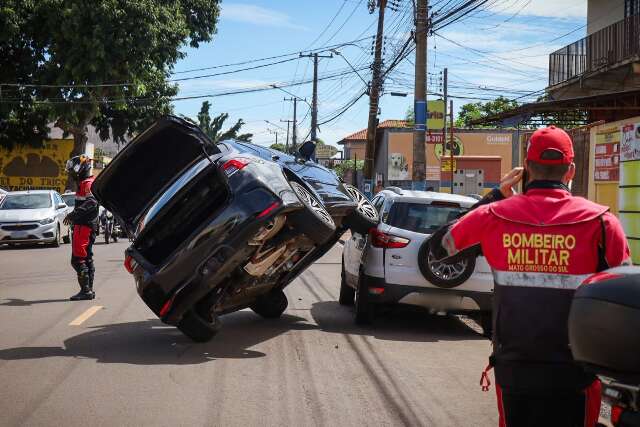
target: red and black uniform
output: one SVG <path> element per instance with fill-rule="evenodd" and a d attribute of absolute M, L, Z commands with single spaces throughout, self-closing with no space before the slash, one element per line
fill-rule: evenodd
<path fill-rule="evenodd" d="M 535 181 L 528 185 L 526 193 L 490 203 L 503 198 L 499 190 L 495 190 L 459 221 L 440 233 L 441 239 L 431 239 L 431 249 L 437 257 L 451 256 L 464 250 L 473 252 L 473 247 L 479 245 L 493 271 L 495 283 L 493 320 L 494 324 L 492 364 L 495 369 L 501 426 L 536 426 L 545 425 L 570 426 L 595 425 L 600 407 L 599 383 L 574 362 L 569 348 L 567 320 L 574 291 L 585 278 L 597 271 L 627 263 L 631 255 L 620 222 L 604 207 L 570 194 L 567 187 L 559 182 Z"/>
<path fill-rule="evenodd" d="M 79 185 L 76 193 L 74 210 L 69 214 L 68 218 L 73 224 L 72 256 L 71 264 L 77 273 L 79 284 L 81 288 L 80 295 L 84 295 L 93 294 L 93 282 L 95 271 L 92 248 L 95 240 L 98 217 L 98 205 L 97 201 L 90 191 L 94 180 L 94 176 L 90 176 L 82 180 Z"/>

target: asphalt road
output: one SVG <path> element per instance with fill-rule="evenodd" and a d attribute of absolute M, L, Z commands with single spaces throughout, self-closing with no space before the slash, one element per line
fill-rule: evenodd
<path fill-rule="evenodd" d="M 248 310 L 223 316 L 223 330 L 211 343 L 194 344 L 175 329 L 161 324 L 137 296 L 131 278 L 121 265 L 126 242 L 95 246 L 97 298 L 93 301 L 71 302 L 66 299 L 77 290 L 74 273 L 69 265 L 70 245 L 55 248 L 0 249 L 0 425 L 131 426 L 151 425 L 264 426 L 368 425 L 497 426 L 494 389 L 484 394 L 477 383 L 490 351 L 489 342 L 478 334 L 474 324 L 452 317 L 437 317 L 412 309 L 398 309 L 383 315 L 372 329 L 354 326 L 352 309 L 338 305 L 341 246 L 337 246 L 287 288 L 289 307 L 281 319 L 265 321 Z"/>

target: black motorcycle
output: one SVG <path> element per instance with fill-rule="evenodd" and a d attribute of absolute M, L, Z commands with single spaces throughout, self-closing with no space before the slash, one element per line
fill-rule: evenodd
<path fill-rule="evenodd" d="M 569 318 L 569 338 L 574 358 L 589 371 L 597 375 L 602 383 L 602 400 L 611 406 L 611 422 L 614 427 L 640 427 L 640 335 L 637 330 L 640 323 L 640 267 L 618 267 L 592 276 L 583 283 L 575 294 Z"/>

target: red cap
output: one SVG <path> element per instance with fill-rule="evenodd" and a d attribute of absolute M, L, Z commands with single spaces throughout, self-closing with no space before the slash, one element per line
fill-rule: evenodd
<path fill-rule="evenodd" d="M 532 135 L 528 143 L 527 150 L 527 159 L 542 164 L 569 164 L 573 162 L 574 154 L 571 137 L 563 130 L 554 126 L 538 129 Z"/>

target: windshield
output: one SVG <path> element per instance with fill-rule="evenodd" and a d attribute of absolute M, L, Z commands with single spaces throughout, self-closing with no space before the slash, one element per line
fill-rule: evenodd
<path fill-rule="evenodd" d="M 67 194 L 61 196 L 65 203 L 66 205 L 71 207 L 75 206 L 75 194 Z"/>
<path fill-rule="evenodd" d="M 51 208 L 51 198 L 49 194 L 20 194 L 14 195 L 8 194 L 0 206 L 0 210 L 27 209 L 32 209 Z"/>
<path fill-rule="evenodd" d="M 445 206 L 436 206 L 420 203 L 411 203 L 397 202 L 393 204 L 389 213 L 387 224 L 399 228 L 419 233 L 427 234 L 431 234 L 443 225 L 457 218 L 467 210 L 461 207 Z"/>

